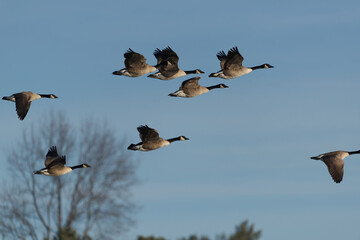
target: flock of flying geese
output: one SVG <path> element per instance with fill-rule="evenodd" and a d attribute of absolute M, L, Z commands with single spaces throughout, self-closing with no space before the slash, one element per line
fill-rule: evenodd
<path fill-rule="evenodd" d="M 114 75 L 133 77 L 137 77 L 157 71 L 158 72 L 148 75 L 148 77 L 163 80 L 170 80 L 190 74 L 200 74 L 205 73 L 199 69 L 184 71 L 178 67 L 179 56 L 169 47 L 162 50 L 157 48 L 153 53 L 157 61 L 157 65 L 153 66 L 146 63 L 147 59 L 142 55 L 130 49 L 124 54 L 125 62 L 124 60 L 125 68 L 113 72 Z M 208 76 L 226 79 L 233 79 L 249 73 L 254 70 L 272 68 L 274 67 L 266 63 L 258 66 L 250 67 L 246 67 L 242 65 L 244 59 L 239 52 L 237 47 L 232 47 L 227 54 L 223 51 L 218 52 L 216 56 L 220 61 L 221 70 Z M 190 140 L 184 136 L 167 139 L 160 138 L 158 131 L 145 125 L 142 125 L 137 128 L 141 142 L 129 145 L 128 150 L 151 151 L 166 146 L 175 141 L 179 141 Z M 91 166 L 85 163 L 70 167 L 66 166 L 66 156 L 59 156 L 56 146 L 51 146 L 47 153 L 45 160 L 45 168 L 34 172 L 36 174 L 41 174 L 49 176 L 58 176 L 66 174 L 77 168 L 86 168 Z M 360 150 L 351 152 L 343 151 L 337 151 L 321 154 L 310 159 L 323 161 L 327 166 L 331 176 L 336 183 L 341 183 L 343 176 L 344 157 L 354 154 L 360 154 Z M 32 101 L 42 98 L 58 98 L 53 94 L 38 94 L 28 91 L 4 97 L 1 99 L 15 102 L 17 114 L 20 120 L 24 120 L 30 107 Z M 178 90 L 168 96 L 191 98 L 208 92 L 217 88 L 229 88 L 223 83 L 207 87 L 199 85 L 200 76 L 183 81 Z"/>

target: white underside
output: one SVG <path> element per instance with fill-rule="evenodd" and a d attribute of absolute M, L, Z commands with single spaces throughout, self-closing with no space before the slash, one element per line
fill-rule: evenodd
<path fill-rule="evenodd" d="M 168 80 L 168 78 L 164 77 L 160 72 L 156 72 L 158 73 L 152 74 L 148 77 L 159 79 L 162 80 Z"/>
<path fill-rule="evenodd" d="M 144 145 L 137 145 L 139 146 L 135 146 L 134 149 L 141 151 L 150 151 L 148 149 L 144 149 L 143 146 Z"/>
<path fill-rule="evenodd" d="M 214 74 L 215 77 L 217 77 L 225 79 L 231 79 L 239 77 L 247 74 L 253 71 L 251 68 L 245 68 L 244 66 L 244 68 L 237 72 L 231 75 L 226 75 L 221 71 L 217 73 Z"/>
<path fill-rule="evenodd" d="M 184 93 L 183 90 L 179 90 L 171 94 L 176 95 L 176 97 L 190 97 L 190 96 Z"/>
<path fill-rule="evenodd" d="M 157 146 L 155 147 L 157 148 L 149 149 L 145 148 L 144 149 L 143 144 L 135 146 L 134 145 L 134 149 L 141 151 L 145 151 L 143 152 L 155 150 L 162 147 L 166 146 L 170 144 L 171 143 L 165 140 L 162 142 Z"/>
<path fill-rule="evenodd" d="M 47 169 L 42 170 L 40 173 L 47 176 L 60 176 L 68 173 L 72 171 L 73 170 L 69 167 L 67 167 L 65 166 L 64 168 L 56 170 L 52 170 L 54 171 L 50 173 Z"/>
<path fill-rule="evenodd" d="M 166 77 L 159 72 L 155 73 L 156 74 L 151 74 L 150 77 L 155 78 L 162 80 L 169 80 L 184 76 L 187 74 L 182 70 L 179 70 L 177 73 L 170 77 Z"/>
<path fill-rule="evenodd" d="M 133 74 L 129 73 L 126 69 L 122 69 L 121 71 L 120 69 L 120 73 L 124 76 L 131 77 L 133 77 Z"/>

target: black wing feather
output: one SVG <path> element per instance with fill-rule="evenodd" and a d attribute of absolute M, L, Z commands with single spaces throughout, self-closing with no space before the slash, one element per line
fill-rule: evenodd
<path fill-rule="evenodd" d="M 31 101 L 30 103 L 29 98 L 24 95 L 17 95 L 16 93 L 15 97 L 16 101 L 15 106 L 16 104 L 16 109 L 18 116 L 19 119 L 22 120 L 25 118 L 28 112 L 31 105 Z"/>
<path fill-rule="evenodd" d="M 138 132 L 139 130 L 139 135 L 143 143 L 144 142 L 155 141 L 159 139 L 159 134 L 155 129 L 151 128 L 146 125 L 142 125 L 137 128 Z"/>
<path fill-rule="evenodd" d="M 65 165 L 66 163 L 66 156 L 64 155 L 62 156 L 61 156 L 55 160 L 50 163 L 46 168 L 49 169 L 57 165 Z"/>
<path fill-rule="evenodd" d="M 53 147 L 50 147 L 46 155 L 45 163 L 45 167 L 46 167 L 52 162 L 58 159 L 59 157 L 58 153 L 57 152 L 57 147 L 55 146 L 51 146 Z"/>

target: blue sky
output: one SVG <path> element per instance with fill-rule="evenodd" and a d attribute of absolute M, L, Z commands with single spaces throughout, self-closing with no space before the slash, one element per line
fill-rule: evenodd
<path fill-rule="evenodd" d="M 359 74 L 360 5 L 358 1 L 224 1 L 90 1 L 63 1 L 57 4 L 47 1 L 0 1 L 1 97 L 26 90 L 42 93 L 55 93 L 60 99 L 35 101 L 24 122 L 17 120 L 14 104 L 2 101 L 0 108 L 1 116 L 0 162 L 6 163 L 6 151 L 14 146 L 23 129 L 35 124 L 45 114 L 52 109 L 65 112 L 76 125 L 86 117 L 106 120 L 120 136 L 125 135 L 130 143 L 138 143 L 137 125 L 145 124 L 157 129 L 164 139 L 185 134 L 191 141 L 179 142 L 153 152 L 134 152 L 135 157 L 141 160 L 137 174 L 142 183 L 134 188 L 133 199 L 142 207 L 135 216 L 137 224 L 123 239 L 133 239 L 138 235 L 155 235 L 173 239 L 195 233 L 212 236 L 221 232 L 232 233 L 235 225 L 247 219 L 263 232 L 262 239 L 360 239 L 358 227 L 359 206 L 360 159 L 356 155 L 345 159 L 345 172 L 342 184 L 334 184 L 323 163 L 310 160 L 310 156 L 334 150 L 360 150 Z M 169 46 L 180 56 L 179 67 L 186 70 L 198 68 L 204 71 L 200 83 L 206 86 L 222 82 L 229 86 L 192 99 L 171 98 L 166 95 L 175 91 L 186 77 L 169 81 L 163 81 L 144 77 L 130 78 L 115 76 L 110 73 L 123 67 L 123 54 L 129 47 L 145 56 L 150 64 L 155 64 L 154 49 Z M 221 69 L 215 54 L 221 50 L 227 51 L 235 45 L 244 57 L 244 66 L 253 66 L 266 63 L 274 65 L 273 69 L 255 71 L 239 78 L 230 80 L 207 78 L 208 74 Z M 6 178 L 7 172 L 4 166 L 1 175 Z"/>

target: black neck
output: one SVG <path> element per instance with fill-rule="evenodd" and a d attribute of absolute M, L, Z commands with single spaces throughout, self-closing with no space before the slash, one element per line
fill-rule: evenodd
<path fill-rule="evenodd" d="M 175 141 L 179 141 L 180 139 L 180 137 L 175 137 L 177 138 L 171 138 L 166 140 L 169 141 L 171 143 Z"/>
<path fill-rule="evenodd" d="M 219 84 L 217 85 L 206 87 L 210 90 L 218 88 L 221 88 L 221 85 Z"/>
<path fill-rule="evenodd" d="M 187 71 L 183 71 L 187 74 L 195 74 L 198 72 L 195 70 L 189 70 Z"/>
<path fill-rule="evenodd" d="M 79 168 L 83 168 L 83 164 L 79 164 L 81 165 L 78 165 L 70 167 L 72 170 Z"/>
<path fill-rule="evenodd" d="M 251 67 L 252 70 L 262 69 L 265 68 L 265 64 L 262 65 Z"/>
<path fill-rule="evenodd" d="M 49 94 L 38 94 L 43 98 L 51 98 L 51 95 Z"/>
<path fill-rule="evenodd" d="M 360 150 L 356 151 L 349 152 L 348 151 L 349 155 L 356 154 L 360 154 Z"/>

